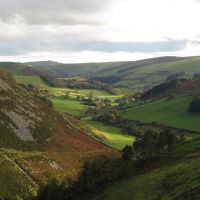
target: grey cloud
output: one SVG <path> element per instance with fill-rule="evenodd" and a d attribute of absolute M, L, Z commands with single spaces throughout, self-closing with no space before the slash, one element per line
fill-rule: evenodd
<path fill-rule="evenodd" d="M 0 19 L 4 21 L 11 22 L 18 17 L 28 24 L 47 24 L 51 23 L 62 24 L 93 24 L 95 20 L 92 16 L 101 11 L 105 9 L 112 3 L 119 0 L 0 0 Z"/>
<path fill-rule="evenodd" d="M 82 50 L 86 50 L 112 52 L 120 51 L 129 52 L 141 52 L 145 53 L 152 52 L 162 52 L 177 51 L 185 48 L 188 42 L 187 40 L 179 40 L 167 39 L 167 40 L 155 42 L 121 42 L 117 43 L 107 42 L 98 42 L 100 41 L 94 42 L 84 42 L 78 43 L 73 46 L 72 45 L 73 50 L 79 51 Z"/>
<path fill-rule="evenodd" d="M 21 39 L 13 41 L 0 41 L 0 56 L 18 55 L 23 54 L 34 52 L 73 52 L 89 51 L 108 52 L 120 52 L 118 51 L 127 52 L 134 52 L 132 53 L 139 52 L 145 53 L 166 52 L 174 52 L 180 50 L 185 49 L 189 41 L 187 40 L 178 40 L 168 39 L 163 41 L 153 42 L 117 42 L 115 43 L 111 42 L 89 41 L 87 42 L 71 40 L 63 40 L 65 39 L 57 40 L 52 40 L 49 38 L 27 38 L 25 39 Z"/>

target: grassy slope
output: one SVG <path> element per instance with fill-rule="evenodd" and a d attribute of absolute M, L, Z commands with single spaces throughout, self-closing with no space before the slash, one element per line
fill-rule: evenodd
<path fill-rule="evenodd" d="M 91 130 L 91 136 L 101 142 L 107 145 L 115 148 L 119 150 L 123 149 L 126 145 L 132 145 L 134 140 L 134 137 L 127 135 L 123 134 L 122 130 L 119 128 L 113 127 L 108 125 L 104 125 L 98 122 L 94 121 L 93 121 L 89 118 L 85 118 L 81 121 L 83 122 L 89 126 Z"/>
<path fill-rule="evenodd" d="M 98 71 L 117 67 L 126 65 L 127 62 L 114 62 L 96 63 L 86 63 L 68 64 L 55 63 L 47 62 L 33 62 L 31 63 L 27 63 L 32 65 L 31 67 L 37 70 L 43 71 L 52 74 L 56 75 L 55 74 L 59 77 L 59 73 L 60 74 L 62 78 L 62 73 L 77 74 L 92 74 L 97 72 Z"/>
<path fill-rule="evenodd" d="M 25 65 L 21 64 L 22 63 L 7 62 L 0 62 L 0 69 L 2 69 L 10 72 L 14 75 L 18 75 L 21 76 L 19 75 L 24 75 Z"/>
<path fill-rule="evenodd" d="M 156 63 L 157 61 L 155 60 L 157 59 L 152 59 L 152 62 L 147 63 L 143 61 L 141 63 L 140 61 L 131 64 L 132 65 L 115 68 L 111 68 L 97 73 L 96 76 L 109 76 L 113 75 L 121 77 L 123 77 L 121 81 L 116 83 L 116 85 L 125 85 L 140 86 L 144 84 L 147 84 L 154 85 L 165 81 L 166 77 L 172 74 L 176 74 L 177 73 L 182 72 L 186 73 L 181 77 L 189 78 L 191 77 L 196 73 L 200 73 L 200 58 L 198 57 L 191 57 L 181 60 L 179 60 L 161 63 Z M 153 62 L 154 60 L 156 61 L 154 64 Z"/>
<path fill-rule="evenodd" d="M 169 126 L 191 130 L 195 131 L 199 131 L 200 130 L 200 126 L 199 119 L 200 121 L 200 116 L 196 114 L 191 114 L 187 112 L 192 97 L 188 96 L 183 96 L 185 97 L 178 97 L 174 99 L 168 100 L 163 99 L 155 101 L 141 105 L 134 105 L 130 108 L 122 112 L 121 111 L 121 116 L 127 119 L 140 120 L 147 123 L 156 122 Z"/>
<path fill-rule="evenodd" d="M 31 84 L 38 87 L 43 88 L 49 88 L 49 87 L 40 77 L 36 76 L 15 76 L 15 78 L 17 82 L 18 83 L 27 84 Z"/>
<path fill-rule="evenodd" d="M 199 177 L 200 171 L 200 158 L 190 159 L 181 161 L 159 169 L 157 169 L 139 176 L 123 180 L 107 188 L 99 194 L 95 194 L 94 196 L 87 197 L 84 199 L 98 200 L 102 199 L 107 200 L 128 200 L 126 199 L 135 200 L 153 200 L 157 199 L 164 200 L 171 200 L 176 198 L 180 200 L 190 200 L 191 194 L 187 196 L 183 193 L 200 187 L 200 181 Z M 193 199 L 197 200 L 198 198 Z"/>
<path fill-rule="evenodd" d="M 174 154 L 179 157 L 182 156 L 182 159 L 177 159 L 173 162 L 157 169 L 155 169 L 137 176 L 128 178 L 117 182 L 107 187 L 103 191 L 91 194 L 80 199 L 84 200 L 88 199 L 95 200 L 102 200 L 100 199 L 109 200 L 128 200 L 126 199 L 135 200 L 153 200 L 157 199 L 162 200 L 171 200 L 175 199 L 180 200 L 196 200 L 200 198 L 199 189 L 200 191 L 200 160 L 199 155 L 200 145 L 200 139 L 196 139 L 189 142 L 178 146 Z M 191 198 L 194 194 L 198 196 Z"/>

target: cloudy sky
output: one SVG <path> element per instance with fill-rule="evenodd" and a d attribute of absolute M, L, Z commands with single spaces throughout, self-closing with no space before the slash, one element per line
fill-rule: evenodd
<path fill-rule="evenodd" d="M 199 24 L 200 18 L 200 0 L 43 0 L 0 0 L 0 61 L 16 61 L 53 60 L 67 63 L 76 62 L 94 62 L 103 61 L 136 60 L 151 57 L 169 55 L 185 56 L 200 55 L 200 28 Z"/>

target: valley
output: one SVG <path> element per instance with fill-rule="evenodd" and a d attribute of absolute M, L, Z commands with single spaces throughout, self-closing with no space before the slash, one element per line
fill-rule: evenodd
<path fill-rule="evenodd" d="M 0 63 L 0 82 L 0 113 L 1 117 L 0 132 L 0 185 L 4 184 L 4 187 L 0 187 L 0 197 L 6 198 L 10 200 L 21 199 L 25 200 L 30 198 L 40 200 L 39 196 L 52 187 L 56 188 L 47 200 L 61 200 L 52 195 L 62 195 L 66 192 L 62 200 L 69 199 L 146 199 L 145 193 L 153 192 L 147 199 L 151 200 L 158 199 L 184 199 L 185 194 L 197 199 L 199 192 L 198 167 L 199 163 L 200 137 L 199 113 L 189 112 L 189 107 L 194 99 L 198 100 L 200 80 L 198 76 L 198 69 L 200 62 L 199 57 L 188 57 L 184 58 L 172 57 L 157 58 L 130 62 L 83 64 L 63 64 L 54 62 L 24 63 Z M 146 136 L 151 143 L 148 147 L 150 150 L 137 147 Z M 171 138 L 172 146 L 168 142 L 159 147 L 160 142 L 169 141 L 161 138 L 163 133 Z M 180 175 L 179 170 L 185 173 Z M 85 180 L 84 173 L 88 174 Z M 121 79 L 115 79 L 118 75 Z M 46 189 L 41 188 L 43 184 Z M 155 148 L 151 149 L 152 144 Z M 81 181 L 85 182 L 85 186 Z"/>
<path fill-rule="evenodd" d="M 0 200 L 200 200 L 200 29 L 198 25 L 200 17 L 200 0 L 61 0 L 0 0 Z"/>

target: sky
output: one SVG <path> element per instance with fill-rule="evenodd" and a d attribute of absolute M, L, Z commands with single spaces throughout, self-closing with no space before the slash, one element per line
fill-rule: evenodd
<path fill-rule="evenodd" d="M 189 56 L 200 55 L 200 28 L 199 24 L 200 18 L 200 0 L 43 0 L 0 0 L 0 61 L 13 61 L 22 62 L 46 60 L 52 60 L 65 63 L 98 62 L 136 60 L 153 57 L 164 56 Z"/>

